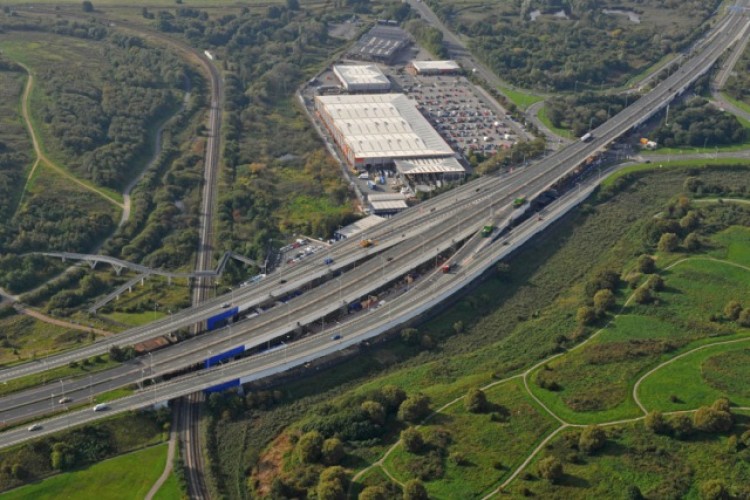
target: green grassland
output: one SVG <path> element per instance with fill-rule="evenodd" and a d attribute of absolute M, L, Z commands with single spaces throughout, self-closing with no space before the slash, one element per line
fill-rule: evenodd
<path fill-rule="evenodd" d="M 530 466 L 531 475 L 512 484 L 508 491 L 512 496 L 531 495 L 537 498 L 564 499 L 593 498 L 626 498 L 635 486 L 646 498 L 705 498 L 699 493 L 701 484 L 716 479 L 723 481 L 733 494 L 747 493 L 747 486 L 750 482 L 750 466 L 748 450 L 733 451 L 728 445 L 728 436 L 699 435 L 683 440 L 653 434 L 638 423 L 608 429 L 608 441 L 604 448 L 592 455 L 577 453 L 569 444 L 576 439 L 576 431 L 566 431 L 546 447 L 545 454 L 558 456 L 564 464 L 564 476 L 555 485 L 537 477 L 534 465 Z M 750 420 L 745 416 L 735 416 L 737 421 L 729 436 L 739 436 L 750 428 Z"/>
<path fill-rule="evenodd" d="M 429 443 L 432 436 L 439 434 L 448 436 L 441 463 L 444 468 L 444 476 L 429 482 L 428 490 L 431 498 L 439 499 L 466 498 L 477 498 L 497 487 L 500 481 L 520 464 L 529 452 L 544 436 L 555 428 L 556 422 L 529 397 L 520 381 L 515 380 L 497 385 L 486 391 L 489 403 L 489 410 L 476 414 L 468 412 L 461 400 L 430 420 L 420 428 Z M 419 470 L 414 462 L 422 460 L 425 453 L 411 455 L 401 445 L 389 456 L 384 465 L 396 478 L 404 482 L 415 477 L 409 471 Z M 449 457 L 459 453 L 463 461 L 459 465 Z"/>
<path fill-rule="evenodd" d="M 42 322 L 31 317 L 19 314 L 15 314 L 9 317 L 0 319 L 0 365 L 6 365 L 45 356 L 57 351 L 72 348 L 89 341 L 90 334 L 84 331 L 70 330 L 63 327 Z"/>
<path fill-rule="evenodd" d="M 181 490 L 177 477 L 173 471 L 154 496 L 154 500 L 181 500 L 186 497 Z"/>
<path fill-rule="evenodd" d="M 2 198 L 0 202 L 0 216 L 9 217 L 20 199 L 25 176 L 32 164 L 33 148 L 20 113 L 20 102 L 26 78 L 24 73 L 17 71 L 0 71 L 0 129 L 2 133 L 0 137 L 0 174 L 4 180 L 4 185 L 0 191 Z"/>
<path fill-rule="evenodd" d="M 691 348 L 701 341 L 715 342 L 717 337 L 730 336 L 734 331 L 731 327 L 709 321 L 710 316 L 719 312 L 727 302 L 746 293 L 750 277 L 750 272 L 724 263 L 708 260 L 686 260 L 661 273 L 668 288 L 658 294 L 658 305 L 627 305 L 594 341 L 538 370 L 561 386 L 562 390 L 556 392 L 548 391 L 532 385 L 534 392 L 556 413 L 572 423 L 593 423 L 640 416 L 640 411 L 631 399 L 632 387 L 638 374 L 657 364 Z"/>
<path fill-rule="evenodd" d="M 665 411 L 679 411 L 709 404 L 721 397 L 728 397 L 733 404 L 740 406 L 750 406 L 750 398 L 747 381 L 748 353 L 748 341 L 729 344 L 721 344 L 696 351 L 658 370 L 644 380 L 639 389 L 641 401 L 647 409 L 659 409 Z"/>
<path fill-rule="evenodd" d="M 537 102 L 544 100 L 545 97 L 515 88 L 505 87 L 500 87 L 499 90 L 503 94 L 518 107 L 523 110 L 527 109 L 528 107 Z"/>
<path fill-rule="evenodd" d="M 712 239 L 717 243 L 717 247 L 709 253 L 716 258 L 732 261 L 745 266 L 750 266 L 750 228 L 746 227 L 739 227 L 735 226 L 727 229 L 715 235 Z"/>
<path fill-rule="evenodd" d="M 140 499 L 144 497 L 163 470 L 166 460 L 167 444 L 162 444 L 101 462 L 84 469 L 57 475 L 32 485 L 26 486 L 2 494 L 4 499 L 48 499 L 73 498 L 128 499 Z"/>
<path fill-rule="evenodd" d="M 538 117 L 541 122 L 549 129 L 557 135 L 563 137 L 572 139 L 574 137 L 571 131 L 572 130 L 556 127 L 553 125 L 547 115 L 546 111 L 544 107 L 541 107 L 538 113 Z"/>

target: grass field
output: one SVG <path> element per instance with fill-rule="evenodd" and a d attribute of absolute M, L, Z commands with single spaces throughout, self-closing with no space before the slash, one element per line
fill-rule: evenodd
<path fill-rule="evenodd" d="M 556 413 L 572 423 L 594 423 L 636 417 L 641 415 L 632 398 L 632 387 L 638 375 L 653 366 L 701 343 L 717 341 L 717 337 L 729 336 L 734 331 L 730 326 L 710 322 L 711 315 L 719 313 L 728 301 L 746 295 L 750 281 L 750 272 L 721 262 L 695 259 L 678 263 L 668 271 L 660 271 L 668 287 L 658 294 L 659 305 L 628 305 L 593 342 L 540 368 L 533 377 L 542 372 L 561 386 L 562 390 L 554 392 L 532 385 L 532 390 Z M 690 405 L 681 408 L 694 408 Z"/>
<path fill-rule="evenodd" d="M 443 477 L 427 483 L 430 497 L 435 499 L 478 498 L 495 488 L 504 477 L 521 463 L 530 449 L 555 427 L 556 422 L 530 399 L 519 380 L 514 380 L 486 390 L 490 408 L 486 412 L 474 414 L 467 411 L 462 400 L 430 420 L 421 430 L 428 436 L 438 433 L 447 433 L 450 437 L 442 462 L 445 472 Z M 412 461 L 421 460 L 421 456 L 408 453 L 402 446 L 388 457 L 384 465 L 398 479 L 405 481 L 412 478 L 407 471 L 415 468 Z M 460 454 L 464 461 L 459 464 L 449 458 L 453 454 Z M 492 422 L 490 417 L 494 414 L 499 421 Z"/>
<path fill-rule="evenodd" d="M 166 461 L 167 444 L 162 444 L 98 463 L 85 469 L 57 475 L 34 484 L 3 493 L 2 498 L 10 500 L 19 499 L 57 500 L 63 498 L 95 498 L 111 500 L 142 499 L 162 472 Z M 162 498 L 179 498 L 181 497 L 168 496 Z"/>
<path fill-rule="evenodd" d="M 574 138 L 572 132 L 568 129 L 559 128 L 554 126 L 546 115 L 546 110 L 543 106 L 539 111 L 538 116 L 539 120 L 549 129 L 557 135 L 562 137 L 571 139 Z"/>
<path fill-rule="evenodd" d="M 659 409 L 665 411 L 677 411 L 709 404 L 721 397 L 728 397 L 732 403 L 741 406 L 750 406 L 750 395 L 747 391 L 747 370 L 749 342 L 719 345 L 694 352 L 662 368 L 651 375 L 641 384 L 639 393 L 642 402 L 647 409 Z"/>
<path fill-rule="evenodd" d="M 186 497 L 183 494 L 180 488 L 177 478 L 173 472 L 164 483 L 154 496 L 154 500 L 181 500 Z"/>
<path fill-rule="evenodd" d="M 704 482 L 714 479 L 722 480 L 732 493 L 738 494 L 750 484 L 750 465 L 745 451 L 738 453 L 728 451 L 727 436 L 699 435 L 687 440 L 679 440 L 645 431 L 642 424 L 632 424 L 608 429 L 608 443 L 603 449 L 591 456 L 578 454 L 571 450 L 567 440 L 576 434 L 573 430 L 556 437 L 541 456 L 548 454 L 560 457 L 564 467 L 564 477 L 554 485 L 537 477 L 535 463 L 528 468 L 531 474 L 527 479 L 521 478 L 515 481 L 508 490 L 512 497 L 532 495 L 536 498 L 570 499 L 627 498 L 634 487 L 646 498 L 680 498 L 693 499 L 706 498 L 699 495 L 700 487 Z M 738 435 L 750 428 L 750 419 L 741 416 L 732 433 Z"/>

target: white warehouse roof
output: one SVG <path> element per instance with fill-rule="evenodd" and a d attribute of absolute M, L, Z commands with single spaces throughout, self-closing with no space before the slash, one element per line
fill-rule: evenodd
<path fill-rule="evenodd" d="M 413 158 L 420 157 L 453 156 L 454 152 L 438 133 L 427 121 L 416 107 L 414 103 L 403 94 L 365 94 L 363 95 L 316 96 L 324 111 L 330 118 L 346 144 L 356 158 Z"/>
<path fill-rule="evenodd" d="M 338 230 L 337 233 L 341 238 L 349 238 L 365 231 L 379 224 L 385 220 L 384 218 L 376 215 L 370 215 Z"/>
<path fill-rule="evenodd" d="M 429 71 L 458 71 L 462 68 L 455 61 L 451 60 L 429 61 L 419 61 L 415 60 L 410 63 L 418 72 Z"/>
<path fill-rule="evenodd" d="M 429 158 L 402 160 L 396 160 L 395 163 L 398 170 L 404 174 L 447 174 L 445 173 L 461 174 L 465 173 L 465 169 L 454 156 L 445 158 Z"/>
<path fill-rule="evenodd" d="M 355 89 L 359 88 L 387 90 L 390 89 L 391 83 L 382 71 L 375 65 L 335 65 L 333 68 L 334 73 L 342 83 L 346 89 Z"/>

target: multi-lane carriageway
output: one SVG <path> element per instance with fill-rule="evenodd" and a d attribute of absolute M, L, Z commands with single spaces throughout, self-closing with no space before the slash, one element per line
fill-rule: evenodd
<path fill-rule="evenodd" d="M 381 226 L 366 236 L 380 241 L 376 249 L 383 257 L 376 257 L 312 292 L 308 292 L 310 304 L 300 302 L 277 308 L 275 320 L 269 317 L 265 326 L 270 331 L 277 326 L 287 332 L 299 321 L 313 319 L 304 315 L 303 307 L 314 306 L 313 301 L 329 301 L 339 308 L 338 294 L 358 293 L 365 288 L 376 289 L 413 268 L 413 264 L 432 259 L 440 251 L 475 232 L 492 216 L 501 221 L 507 217 L 511 200 L 519 195 L 533 196 L 578 167 L 583 160 L 656 112 L 709 68 L 747 23 L 747 19 L 735 13 L 729 16 L 699 55 L 692 58 L 653 91 L 594 131 L 595 141 L 575 144 L 541 162 L 537 166 L 504 177 L 481 179 L 437 198 Z M 293 358 L 310 360 L 385 331 L 378 321 L 385 321 L 393 327 L 431 304 L 464 286 L 466 277 L 475 277 L 494 262 L 492 255 L 501 250 L 504 255 L 520 243 L 517 229 L 512 245 L 487 247 L 481 252 L 472 246 L 487 242 L 470 240 L 461 253 L 468 256 L 460 265 L 458 274 L 435 277 L 432 291 L 421 289 L 381 310 L 379 315 L 367 314 L 347 327 L 344 342 L 332 344 L 328 336 L 313 336 L 284 346 L 282 350 L 231 364 L 223 374 L 215 369 L 197 374 L 207 385 L 193 385 L 192 390 L 210 386 L 235 375 L 241 364 L 248 374 L 248 365 L 276 357 L 278 372 L 289 367 Z M 267 300 L 270 293 L 279 296 L 332 272 L 325 265 L 311 262 L 278 275 L 275 279 L 234 295 L 235 302 L 251 300 Z M 187 310 L 175 316 L 174 323 L 164 319 L 156 328 L 147 329 L 139 340 L 166 333 L 202 320 L 214 313 L 229 296 L 223 296 L 204 306 Z M 355 241 L 331 248 L 331 255 L 342 268 L 371 253 L 372 249 L 359 249 Z M 154 398 L 161 400 L 179 395 L 180 380 L 152 388 Z M 249 321 L 235 325 L 235 330 L 259 339 L 254 329 L 259 326 Z M 1 381 L 25 374 L 6 370 L 0 373 Z M 113 344 L 123 345 L 122 336 L 99 351 L 104 352 Z M 37 362 L 38 371 L 52 365 Z M 206 357 L 206 351 L 195 345 L 202 352 L 201 357 Z M 358 324 L 360 333 L 351 333 Z M 265 371 L 252 369 L 256 375 Z M 133 403 L 123 400 L 123 407 Z M 137 342 L 128 336 L 126 342 Z M 165 330 L 153 332 L 160 327 Z"/>

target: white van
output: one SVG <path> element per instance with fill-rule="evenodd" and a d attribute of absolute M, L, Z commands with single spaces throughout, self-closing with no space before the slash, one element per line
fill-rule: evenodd
<path fill-rule="evenodd" d="M 104 411 L 109 409 L 109 407 L 108 405 L 104 403 L 99 403 L 101 404 L 98 404 L 93 407 L 93 411 L 97 412 Z"/>

